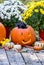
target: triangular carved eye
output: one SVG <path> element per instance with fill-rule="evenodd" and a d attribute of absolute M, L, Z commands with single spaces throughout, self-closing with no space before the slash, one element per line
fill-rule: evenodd
<path fill-rule="evenodd" d="M 21 32 L 21 35 L 23 35 L 23 32 Z"/>
<path fill-rule="evenodd" d="M 31 33 L 28 32 L 28 36 L 31 37 Z"/>
<path fill-rule="evenodd" d="M 30 35 L 29 31 L 28 34 L 29 35 Z"/>
<path fill-rule="evenodd" d="M 23 40 L 23 42 L 27 42 L 27 40 Z"/>
<path fill-rule="evenodd" d="M 28 36 L 30 34 L 28 31 Z"/>

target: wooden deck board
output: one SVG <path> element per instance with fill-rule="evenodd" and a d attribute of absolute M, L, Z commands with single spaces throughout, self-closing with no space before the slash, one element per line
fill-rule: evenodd
<path fill-rule="evenodd" d="M 38 58 L 42 64 L 43 65 L 44 65 L 44 53 L 39 52 L 41 53 L 36 53 L 36 54 Z"/>
<path fill-rule="evenodd" d="M 9 61 L 11 65 L 25 65 L 25 62 L 24 62 L 22 57 L 21 54 L 14 51 L 6 51 L 8 56 Z"/>
<path fill-rule="evenodd" d="M 27 65 L 42 65 L 35 54 L 36 53 L 22 53 L 23 56 Z"/>
<path fill-rule="evenodd" d="M 44 51 L 39 51 L 38 53 L 31 49 L 28 49 L 28 52 L 26 48 L 26 52 L 25 50 L 19 53 L 20 52 L 16 52 L 12 50 L 6 51 L 4 49 L 0 49 L 0 65 L 44 65 Z"/>
<path fill-rule="evenodd" d="M 9 64 L 6 54 L 4 49 L 0 49 L 0 65 L 9 65 Z"/>

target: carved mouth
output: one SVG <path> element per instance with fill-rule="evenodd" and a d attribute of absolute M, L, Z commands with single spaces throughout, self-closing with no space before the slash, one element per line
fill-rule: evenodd
<path fill-rule="evenodd" d="M 28 41 L 23 40 L 22 42 L 23 44 L 27 44 L 31 42 L 31 39 Z"/>
<path fill-rule="evenodd" d="M 30 36 L 31 38 L 31 34 L 28 35 L 30 39 L 28 41 L 27 40 L 23 40 L 22 43 L 26 45 L 27 44 L 31 43 L 31 39 Z"/>

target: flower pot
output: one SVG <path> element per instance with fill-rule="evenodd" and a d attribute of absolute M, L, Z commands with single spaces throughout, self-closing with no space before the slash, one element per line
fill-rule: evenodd
<path fill-rule="evenodd" d="M 6 38 L 9 38 L 10 32 L 10 27 L 5 27 L 6 29 Z"/>
<path fill-rule="evenodd" d="M 0 17 L 0 22 L 2 22 L 2 19 Z"/>
<path fill-rule="evenodd" d="M 10 27 L 8 26 L 4 27 L 6 28 L 6 38 L 9 38 L 10 31 Z M 0 17 L 0 21 L 2 24 L 3 21 Z"/>
<path fill-rule="evenodd" d="M 44 30 L 39 30 L 39 36 L 43 41 L 44 39 Z"/>

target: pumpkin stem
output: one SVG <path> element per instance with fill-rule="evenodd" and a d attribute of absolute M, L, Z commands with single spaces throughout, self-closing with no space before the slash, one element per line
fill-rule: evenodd
<path fill-rule="evenodd" d="M 25 28 L 27 28 L 27 24 L 21 21 L 19 21 L 16 25 L 16 27 L 24 29 Z"/>

